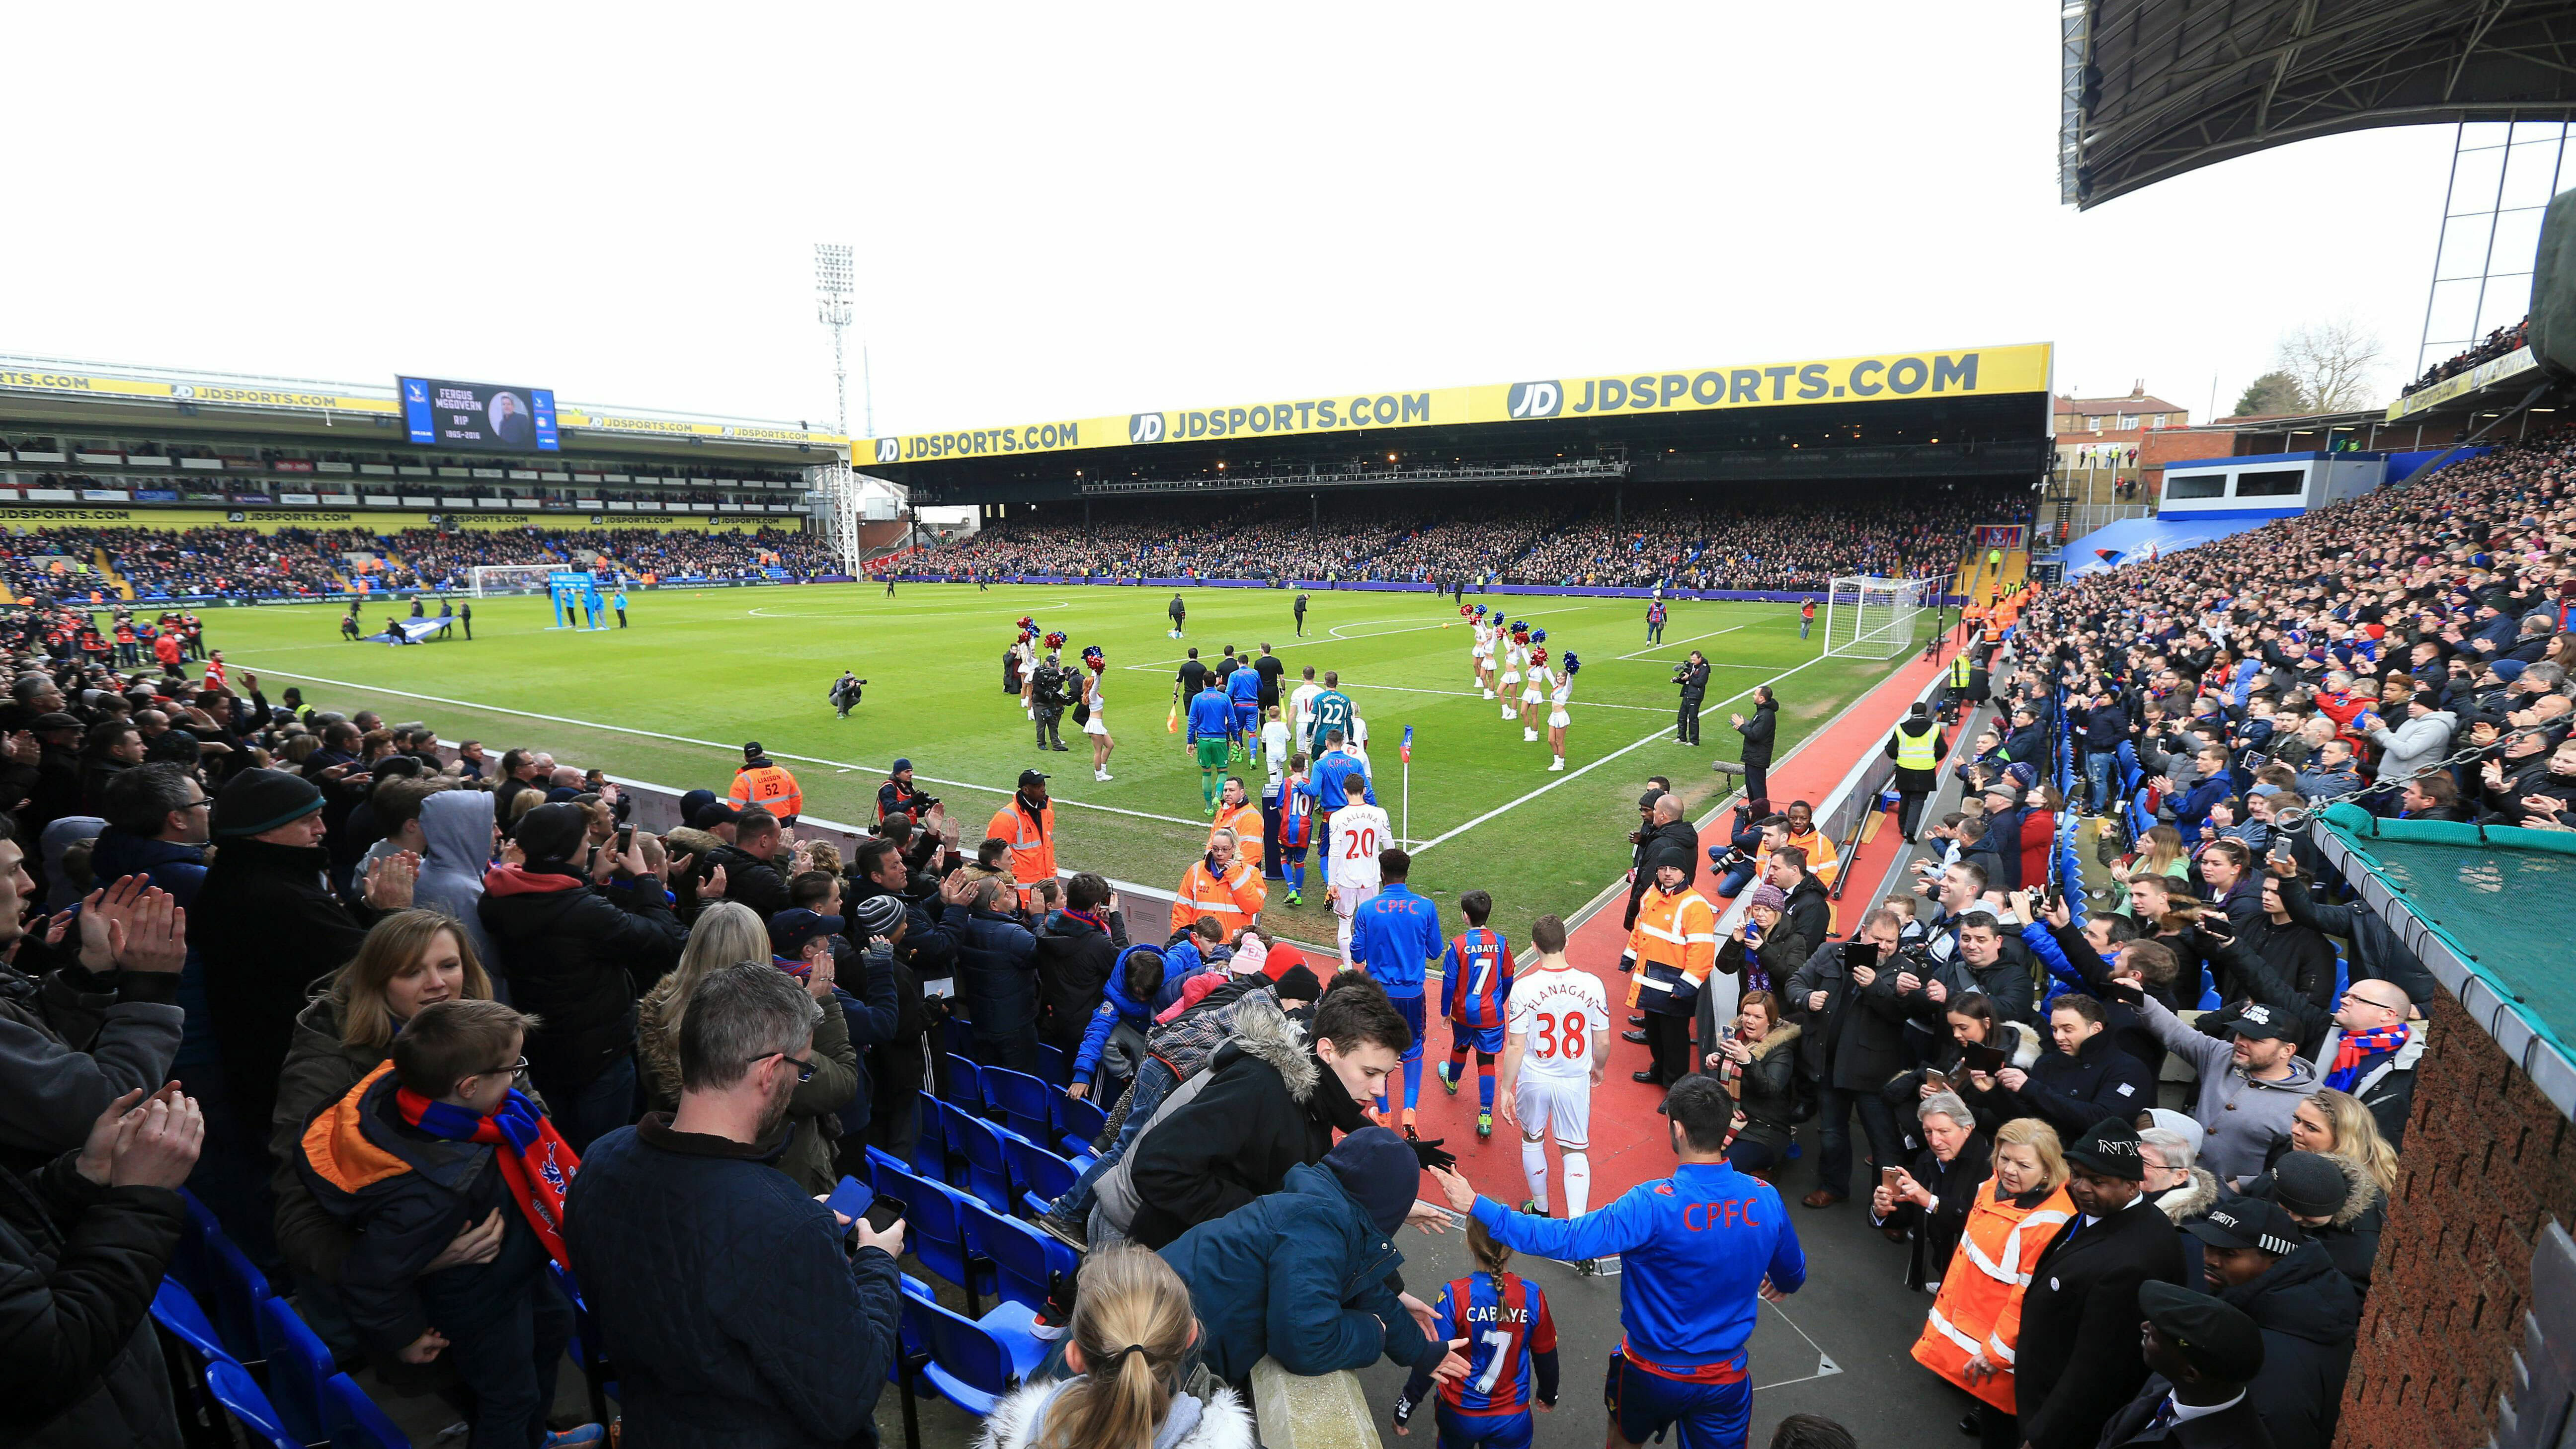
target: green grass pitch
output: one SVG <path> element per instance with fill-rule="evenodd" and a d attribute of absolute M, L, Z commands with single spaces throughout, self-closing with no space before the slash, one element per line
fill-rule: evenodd
<path fill-rule="evenodd" d="M 1473 692 L 1466 631 L 1451 604 L 1420 594 L 1314 591 L 1304 640 L 1295 638 L 1286 590 L 1190 589 L 1187 640 L 1166 638 L 1169 591 L 1121 587 L 906 585 L 890 600 L 878 586 L 630 591 L 632 628 L 595 632 L 552 629 L 542 595 L 477 603 L 476 637 L 403 648 L 338 640 L 338 605 L 207 610 L 208 637 L 235 673 L 255 672 L 272 702 L 291 683 L 315 706 L 429 721 L 445 740 L 548 748 L 562 760 L 680 789 L 727 788 L 743 741 L 756 738 L 800 779 L 809 815 L 863 824 L 889 760 L 908 755 L 957 818 L 970 848 L 1022 769 L 1035 764 L 1055 776 L 1061 864 L 1171 890 L 1206 838 L 1196 766 L 1164 722 L 1182 649 L 1275 646 L 1294 684 L 1303 665 L 1336 670 L 1369 727 L 1379 800 L 1417 847 L 1413 883 L 1446 904 L 1473 887 L 1494 895 L 1495 925 L 1519 944 L 1537 914 L 1571 912 L 1625 872 L 1637 797 L 1648 775 L 1665 774 L 1698 806 L 1730 785 L 1708 769 L 1738 746 L 1726 719 L 1755 685 L 1771 681 L 1781 699 L 1780 754 L 1900 662 L 1823 658 L 1824 618 L 1802 643 L 1794 604 L 1676 603 L 1659 648 L 1645 645 L 1643 600 L 1494 595 L 1484 601 L 1546 629 L 1551 657 L 1580 653 L 1564 773 L 1548 773 L 1549 752 Z M 1088 644 L 1107 651 L 1106 718 L 1118 745 L 1107 784 L 1092 779 L 1088 742 L 1065 720 L 1066 753 L 1038 752 L 1016 697 L 1003 695 L 1000 657 L 1021 614 L 1069 635 L 1068 663 Z M 1714 662 L 1702 748 L 1673 744 L 1672 665 L 1697 646 Z M 1265 918 L 1304 941 L 1333 939 L 1318 872 L 1312 868 L 1302 909 L 1275 902 Z M 844 667 L 870 680 L 863 705 L 838 720 L 823 695 Z M 1415 730 L 1409 809 L 1396 746 L 1408 724 Z M 1262 780 L 1257 762 L 1244 772 L 1256 801 Z M 1131 920 L 1166 908 L 1131 902 Z"/>

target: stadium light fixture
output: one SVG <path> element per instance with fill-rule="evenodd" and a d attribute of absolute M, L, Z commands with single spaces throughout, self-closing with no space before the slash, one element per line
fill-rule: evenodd
<path fill-rule="evenodd" d="M 836 424 L 841 435 L 847 437 L 846 402 L 845 333 L 852 320 L 854 289 L 854 249 L 848 245 L 815 243 L 815 277 L 818 321 L 832 331 L 837 399 Z"/>

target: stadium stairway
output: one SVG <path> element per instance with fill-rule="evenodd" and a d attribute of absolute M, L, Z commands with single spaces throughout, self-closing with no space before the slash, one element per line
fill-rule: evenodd
<path fill-rule="evenodd" d="M 131 583 L 118 573 L 113 567 L 106 550 L 103 546 L 94 548 L 94 564 L 102 576 L 108 580 L 118 597 L 131 602 L 136 596 L 136 592 Z"/>

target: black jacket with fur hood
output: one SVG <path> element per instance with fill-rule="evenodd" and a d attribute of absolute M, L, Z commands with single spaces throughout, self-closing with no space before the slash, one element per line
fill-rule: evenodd
<path fill-rule="evenodd" d="M 1215 1220 L 1259 1197 L 1280 1189 L 1290 1168 L 1321 1161 L 1339 1133 L 1368 1126 L 1368 1119 L 1276 1008 L 1256 1012 L 1249 998 L 1236 1019 L 1233 1038 L 1218 1049 L 1205 1072 L 1183 1087 L 1197 1089 L 1157 1117 L 1129 1151 L 1130 1178 L 1138 1205 L 1128 1233 L 1147 1247 L 1159 1249 L 1200 1223 Z"/>

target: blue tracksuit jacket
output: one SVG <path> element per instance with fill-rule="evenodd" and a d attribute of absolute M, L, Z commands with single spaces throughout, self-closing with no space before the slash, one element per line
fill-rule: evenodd
<path fill-rule="evenodd" d="M 1351 951 L 1353 963 L 1362 967 L 1393 997 L 1418 997 L 1423 994 L 1427 964 L 1441 957 L 1447 946 L 1435 903 L 1399 883 L 1390 883 L 1353 913 Z"/>
<path fill-rule="evenodd" d="M 1515 1212 L 1488 1198 L 1479 1196 L 1471 1211 L 1496 1240 L 1519 1250 L 1573 1261 L 1620 1255 L 1621 1318 L 1628 1360 L 1668 1377 L 1690 1379 L 1738 1363 L 1758 1317 L 1757 1289 L 1766 1274 L 1775 1290 L 1792 1293 L 1804 1283 L 1807 1265 L 1777 1189 L 1725 1164 L 1684 1163 L 1667 1179 L 1640 1184 L 1607 1206 L 1568 1221 Z"/>

